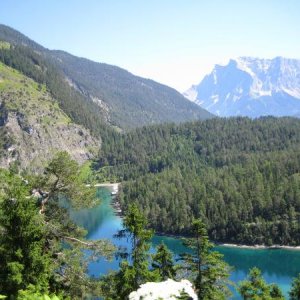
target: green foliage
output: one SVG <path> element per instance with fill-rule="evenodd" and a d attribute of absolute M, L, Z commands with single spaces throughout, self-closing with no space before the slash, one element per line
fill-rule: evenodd
<path fill-rule="evenodd" d="M 138 289 L 140 284 L 153 280 L 155 276 L 149 269 L 149 256 L 148 252 L 150 248 L 150 240 L 153 234 L 151 230 L 146 229 L 147 225 L 146 219 L 136 205 L 131 205 L 126 213 L 123 223 L 125 229 L 120 231 L 119 236 L 129 238 L 131 242 L 131 247 L 130 251 L 122 254 L 123 256 L 127 256 L 128 261 L 123 260 L 120 264 L 120 269 L 117 273 L 109 275 L 103 282 L 102 294 L 103 293 L 107 299 L 126 299 L 131 292 Z"/>
<path fill-rule="evenodd" d="M 216 251 L 212 251 L 213 245 L 209 240 L 204 223 L 200 219 L 192 221 L 192 230 L 193 238 L 185 239 L 185 245 L 191 249 L 191 253 L 186 253 L 182 255 L 182 260 L 184 261 L 184 265 L 190 272 L 191 278 L 196 288 L 197 294 L 200 300 L 205 299 L 226 299 L 230 294 L 228 287 L 229 267 L 223 260 L 223 255 Z"/>
<path fill-rule="evenodd" d="M 96 193 L 95 189 L 86 187 L 83 180 L 84 178 L 82 175 L 81 170 L 77 162 L 71 158 L 67 152 L 63 151 L 56 154 L 48 165 L 45 170 L 45 176 L 42 183 L 44 188 L 49 191 L 49 198 L 58 199 L 62 195 L 70 201 L 72 207 L 78 208 L 83 206 L 88 207 L 96 204 L 95 193 Z"/>
<path fill-rule="evenodd" d="M 180 296 L 176 297 L 176 299 L 183 300 L 190 300 L 191 299 L 190 295 L 183 290 L 183 291 L 180 292 Z"/>
<path fill-rule="evenodd" d="M 172 253 L 169 251 L 165 244 L 161 243 L 163 244 L 158 245 L 156 251 L 156 252 L 152 257 L 152 266 L 153 270 L 159 274 L 158 278 L 162 281 L 169 279 L 167 278 L 174 279 L 176 275 L 176 269 L 174 265 Z"/>
<path fill-rule="evenodd" d="M 299 300 L 300 298 L 300 273 L 297 278 L 294 278 L 294 280 L 292 282 L 291 288 L 289 292 L 289 296 L 291 300 Z"/>
<path fill-rule="evenodd" d="M 283 293 L 282 292 L 278 286 L 279 285 L 273 284 L 271 284 L 270 287 L 270 295 L 272 299 L 284 299 Z"/>
<path fill-rule="evenodd" d="M 27 289 L 18 291 L 17 300 L 59 300 L 64 298 L 60 297 L 59 297 L 55 295 L 50 295 L 41 293 L 34 285 L 29 285 Z M 65 297 L 64 299 L 66 299 Z"/>
<path fill-rule="evenodd" d="M 300 229 L 298 220 L 300 215 L 300 120 L 291 118 L 275 118 L 269 117 L 252 120 L 244 118 L 216 119 L 179 125 L 167 125 L 138 129 L 110 142 L 103 144 L 103 151 L 99 159 L 100 173 L 108 178 L 116 177 L 120 181 L 124 181 L 119 197 L 122 208 L 126 210 L 129 203 L 136 203 L 149 221 L 149 225 L 158 232 L 189 235 L 191 228 L 191 218 L 201 218 L 206 224 L 211 240 L 231 243 L 296 245 L 300 243 Z"/>
<path fill-rule="evenodd" d="M 49 254 L 46 249 L 47 242 L 46 237 L 46 232 L 42 222 L 42 218 L 38 215 L 35 200 L 29 196 L 28 188 L 22 180 L 17 176 L 9 173 L 6 178 L 7 184 L 5 188 L 3 198 L 0 205 L 0 228 L 1 232 L 0 237 L 0 291 L 8 295 L 17 295 L 19 289 L 25 289 L 31 284 L 36 285 L 40 291 L 46 291 L 48 287 L 48 282 L 51 271 Z"/>
<path fill-rule="evenodd" d="M 10 44 L 7 42 L 0 41 L 0 49 L 10 49 Z"/>
<path fill-rule="evenodd" d="M 62 290 L 73 299 L 80 299 L 96 294 L 99 282 L 88 277 L 87 270 L 88 262 L 98 256 L 104 256 L 110 258 L 114 248 L 108 241 L 86 241 L 84 238 L 85 232 L 76 226 L 70 219 L 68 211 L 62 204 L 66 203 L 73 207 L 78 208 L 87 207 L 95 204 L 95 189 L 86 187 L 80 175 L 80 169 L 77 163 L 73 160 L 67 152 L 58 152 L 45 169 L 45 174 L 37 178 L 32 184 L 35 190 L 40 190 L 42 195 L 40 212 L 44 215 L 48 231 L 48 238 L 52 252 L 54 253 L 55 258 L 53 262 L 55 266 L 55 273 L 53 283 L 53 289 L 58 291 Z M 85 256 L 81 249 L 90 249 L 90 254 Z"/>
<path fill-rule="evenodd" d="M 248 279 L 239 283 L 238 291 L 245 300 L 253 300 L 257 299 L 268 300 L 275 299 L 282 300 L 284 299 L 283 295 L 278 286 L 274 284 L 268 285 L 264 280 L 259 269 L 255 267 L 255 268 L 251 269 L 247 278 Z"/>
<path fill-rule="evenodd" d="M 149 264 L 149 256 L 148 252 L 150 248 L 150 240 L 153 235 L 152 230 L 146 230 L 147 222 L 141 211 L 138 209 L 137 205 L 132 204 L 129 208 L 125 215 L 123 223 L 125 228 L 125 232 L 129 237 L 131 241 L 132 248 L 129 254 L 130 255 L 129 260 L 132 261 L 132 266 L 127 266 L 132 269 L 134 276 L 130 279 L 132 279 L 130 285 L 132 289 L 131 291 L 137 289 L 139 285 L 145 282 L 150 279 Z"/>
<path fill-rule="evenodd" d="M 87 184 L 95 183 L 94 180 L 95 180 L 93 172 L 91 168 L 91 161 L 87 161 L 81 166 L 79 171 L 78 178 L 81 182 L 83 182 Z"/>
<path fill-rule="evenodd" d="M 67 202 L 76 207 L 85 207 L 94 203 L 95 190 L 86 187 L 82 179 L 78 165 L 66 152 L 59 152 L 51 161 L 43 174 L 36 176 L 28 176 L 26 180 L 18 175 L 14 175 L 11 171 L 0 170 L 0 181 L 1 185 L 0 198 L 0 293 L 19 299 L 49 299 L 48 292 L 52 292 L 62 299 L 79 299 L 88 298 L 99 294 L 100 284 L 98 280 L 89 277 L 87 273 L 87 264 L 96 257 L 103 256 L 110 258 L 114 248 L 108 241 L 88 241 L 84 239 L 85 232 L 74 224 L 70 219 L 69 213 L 63 204 Z M 89 253 L 85 255 L 82 249 L 88 249 Z"/>

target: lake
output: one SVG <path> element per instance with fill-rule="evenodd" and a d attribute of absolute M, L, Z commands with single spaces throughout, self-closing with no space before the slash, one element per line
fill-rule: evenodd
<path fill-rule="evenodd" d="M 226 262 L 234 268 L 230 278 L 235 283 L 244 279 L 249 269 L 255 266 L 261 269 L 265 280 L 269 283 L 274 283 L 278 284 L 286 296 L 289 289 L 292 278 L 297 276 L 300 271 L 300 251 L 295 250 L 275 249 L 250 249 L 231 247 L 217 246 L 216 249 L 223 254 Z M 113 235 L 122 228 L 122 219 L 115 214 L 110 204 L 112 199 L 111 192 L 108 188 L 99 188 L 97 194 L 101 201 L 101 205 L 90 209 L 86 209 L 76 212 L 71 212 L 71 217 L 75 220 L 77 224 L 83 227 L 88 231 L 87 239 L 108 239 L 112 240 L 114 244 L 124 246 L 128 245 L 127 241 L 115 239 Z M 118 268 L 119 261 L 115 259 L 111 263 L 104 259 L 100 258 L 99 261 L 89 264 L 89 275 L 97 277 L 110 271 Z M 154 236 L 152 242 L 153 248 L 163 241 L 175 255 L 184 252 L 185 248 L 179 239 L 171 237 L 161 236 Z M 235 292 L 232 299 L 241 299 Z"/>

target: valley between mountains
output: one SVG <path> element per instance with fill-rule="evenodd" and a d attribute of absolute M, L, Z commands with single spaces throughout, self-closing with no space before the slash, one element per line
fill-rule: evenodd
<path fill-rule="evenodd" d="M 0 293 L 18 299 L 25 295 L 42 297 L 50 295 L 54 299 L 85 299 L 102 296 L 106 299 L 124 300 L 143 283 L 150 281 L 163 281 L 168 278 L 178 279 L 183 274 L 188 274 L 200 299 L 227 299 L 230 295 L 228 284 L 230 269 L 220 253 L 213 251 L 212 240 L 218 243 L 269 246 L 276 245 L 294 247 L 300 245 L 300 60 L 282 58 L 262 59 L 243 57 L 230 61 L 226 66 L 216 65 L 212 72 L 182 95 L 174 89 L 149 79 L 136 76 L 119 67 L 74 56 L 64 51 L 48 49 L 8 26 L 0 25 Z M 88 218 L 91 208 L 98 212 L 100 199 L 96 196 L 95 183 L 121 183 L 115 199 L 123 215 L 122 226 L 118 218 L 118 238 L 126 237 L 128 249 L 119 249 L 109 240 L 86 240 L 86 231 L 70 218 L 71 211 L 83 208 L 84 222 L 95 224 L 100 220 Z M 155 232 L 166 235 L 184 236 L 186 245 L 191 251 L 181 256 L 181 267 L 176 266 L 172 255 L 164 244 L 159 244 L 154 255 L 150 255 L 151 241 Z M 115 254 L 120 260 L 117 270 L 102 277 L 89 277 L 88 264 L 96 259 L 112 259 Z M 267 299 L 284 299 L 278 286 L 265 283 L 259 270 L 253 268 L 248 278 L 260 279 Z M 242 295 L 247 282 L 239 284 L 238 292 Z"/>

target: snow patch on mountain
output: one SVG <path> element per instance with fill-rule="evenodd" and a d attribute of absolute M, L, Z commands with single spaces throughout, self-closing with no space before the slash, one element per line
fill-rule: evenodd
<path fill-rule="evenodd" d="M 238 57 L 240 58 L 230 60 L 227 65 L 216 65 L 210 74 L 206 75 L 198 85 L 194 85 L 184 93 L 185 97 L 213 113 L 222 116 L 228 116 L 243 115 L 253 117 L 257 117 L 263 115 L 273 115 L 277 116 L 290 115 L 297 115 L 300 111 L 300 60 L 277 57 L 273 59 L 262 59 L 250 57 Z"/>
<path fill-rule="evenodd" d="M 185 97 L 190 100 L 194 102 L 196 100 L 197 96 L 197 94 L 196 85 L 193 85 L 193 86 L 183 93 L 184 97 Z"/>

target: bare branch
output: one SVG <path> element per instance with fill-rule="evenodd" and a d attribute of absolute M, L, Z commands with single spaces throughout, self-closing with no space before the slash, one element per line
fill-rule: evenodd
<path fill-rule="evenodd" d="M 63 236 L 63 239 L 69 240 L 75 242 L 82 244 L 88 247 L 96 247 L 97 245 L 97 244 L 93 242 L 89 242 L 83 241 L 79 239 L 72 237 L 67 236 Z"/>

